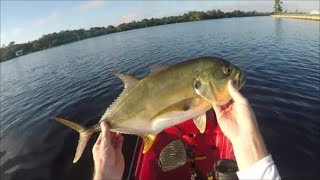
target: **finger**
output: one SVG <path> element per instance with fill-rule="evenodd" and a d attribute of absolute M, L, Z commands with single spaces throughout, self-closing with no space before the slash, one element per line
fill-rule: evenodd
<path fill-rule="evenodd" d="M 118 136 L 122 136 L 122 133 L 118 132 L 116 132 L 117 137 Z"/>
<path fill-rule="evenodd" d="M 101 138 L 102 140 L 101 136 L 102 137 L 101 133 L 100 133 L 97 140 L 96 141 L 95 145 L 100 145 L 101 143 Z"/>
<path fill-rule="evenodd" d="M 117 144 L 121 141 L 121 137 L 122 137 L 121 133 L 114 133 L 114 136 L 111 141 L 112 141 L 112 145 L 116 145 Z"/>
<path fill-rule="evenodd" d="M 101 122 L 101 135 L 102 133 L 101 137 L 102 135 L 101 139 L 101 142 L 103 146 L 109 146 L 110 144 L 110 130 L 106 122 L 102 121 L 104 122 Z"/>
<path fill-rule="evenodd" d="M 220 113 L 222 111 L 222 107 L 218 105 L 212 104 L 213 109 L 215 112 L 216 113 Z"/>
<path fill-rule="evenodd" d="M 215 112 L 215 117 L 218 119 L 220 119 L 222 111 L 222 107 L 217 105 L 212 104 L 214 112 Z"/>
<path fill-rule="evenodd" d="M 115 150 L 116 149 L 118 153 L 122 153 L 122 148 L 124 140 L 124 138 L 125 137 L 121 136 L 117 139 L 115 146 Z"/>
<path fill-rule="evenodd" d="M 115 132 L 110 132 L 110 138 L 111 140 L 115 138 L 116 137 L 117 137 Z"/>
<path fill-rule="evenodd" d="M 116 137 L 115 142 L 118 143 L 121 141 L 123 141 L 123 137 L 124 136 L 120 135 Z"/>
<path fill-rule="evenodd" d="M 116 138 L 115 138 L 113 142 L 112 141 L 112 145 L 116 145 L 120 143 L 122 141 L 123 137 L 121 136 Z"/>
<path fill-rule="evenodd" d="M 101 133 L 100 133 L 98 138 L 95 143 L 92 150 L 93 151 L 97 149 L 98 149 L 99 145 L 100 147 L 101 139 Z"/>
<path fill-rule="evenodd" d="M 115 142 L 117 137 L 115 132 L 110 132 L 110 140 L 111 144 L 115 144 L 113 143 Z"/>
<path fill-rule="evenodd" d="M 122 137 L 122 133 L 117 132 L 115 136 L 117 140 L 121 137 Z"/>
<path fill-rule="evenodd" d="M 119 143 L 122 136 L 121 133 L 114 133 L 114 136 L 112 140 L 112 145 L 116 145 L 115 146 Z"/>
<path fill-rule="evenodd" d="M 247 102 L 246 98 L 242 96 L 242 94 L 237 90 L 239 89 L 235 88 L 233 81 L 229 80 L 231 81 L 228 81 L 228 87 L 227 85 L 229 93 L 233 100 L 236 102 L 246 103 Z"/>

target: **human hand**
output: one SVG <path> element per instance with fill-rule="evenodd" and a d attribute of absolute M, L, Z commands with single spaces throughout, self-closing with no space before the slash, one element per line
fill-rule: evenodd
<path fill-rule="evenodd" d="M 93 180 L 102 180 L 110 179 L 115 180 L 122 179 L 123 172 L 125 167 L 123 154 L 122 155 L 123 136 L 119 133 L 110 132 L 108 125 L 103 121 L 101 124 L 101 132 L 92 150 L 95 170 Z"/>
<path fill-rule="evenodd" d="M 213 108 L 215 111 L 218 123 L 222 131 L 225 135 L 231 142 L 233 146 L 237 162 L 240 170 L 246 169 L 267 155 L 267 151 L 258 127 L 255 115 L 249 103 L 246 98 L 242 96 L 238 90 L 236 89 L 230 80 L 228 83 L 228 89 L 229 93 L 232 98 L 231 102 L 224 106 L 219 106 L 213 105 Z"/>

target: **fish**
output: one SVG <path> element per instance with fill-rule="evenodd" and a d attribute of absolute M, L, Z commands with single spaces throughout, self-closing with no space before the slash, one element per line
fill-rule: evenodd
<path fill-rule="evenodd" d="M 167 128 L 192 118 L 200 133 L 204 133 L 206 126 L 206 111 L 210 110 L 213 105 L 223 105 L 231 100 L 227 87 L 227 82 L 233 79 L 236 88 L 240 89 L 243 85 L 245 81 L 245 76 L 242 70 L 228 61 L 221 58 L 211 57 L 201 57 L 192 59 L 170 66 L 157 65 L 152 68 L 150 74 L 143 78 L 139 79 L 127 74 L 119 73 L 114 73 L 124 84 L 124 88 L 122 92 L 107 109 L 97 124 L 87 128 L 72 121 L 57 117 L 52 118 L 57 121 L 71 128 L 79 133 L 79 139 L 73 163 L 76 163 L 80 158 L 92 134 L 101 130 L 100 125 L 101 121 L 106 121 L 111 131 L 140 136 L 143 139 L 144 145 L 143 153 L 146 153 L 151 147 L 156 138 L 156 135 L 166 128 Z"/>

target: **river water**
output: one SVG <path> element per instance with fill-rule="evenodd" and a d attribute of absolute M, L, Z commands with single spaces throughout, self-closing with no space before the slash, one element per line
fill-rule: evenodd
<path fill-rule="evenodd" d="M 91 148 L 96 138 L 92 138 L 83 156 L 77 164 L 72 164 L 78 134 L 49 118 L 57 116 L 72 120 L 88 126 L 96 123 L 108 107 L 121 91 L 122 84 L 111 72 L 120 72 L 142 77 L 149 73 L 148 66 L 155 64 L 169 65 L 196 57 L 205 56 L 213 56 L 225 58 L 240 67 L 246 72 L 247 81 L 241 92 L 250 100 L 255 112 L 269 151 L 273 157 L 283 178 L 290 179 L 313 179 L 320 176 L 316 173 L 320 168 L 320 120 L 319 91 L 320 67 L 319 22 L 302 20 L 276 19 L 269 17 L 252 17 L 211 20 L 159 26 L 122 32 L 85 40 L 26 55 L 1 63 L 1 145 L 0 157 L 1 179 L 89 179 L 93 172 Z M 124 150 L 127 167 L 131 161 L 135 140 L 133 136 L 126 136 Z"/>

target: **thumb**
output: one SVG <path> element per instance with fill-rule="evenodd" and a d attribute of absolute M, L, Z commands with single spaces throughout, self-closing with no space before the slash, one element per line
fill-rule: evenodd
<path fill-rule="evenodd" d="M 101 132 L 97 140 L 96 141 L 96 142 L 93 147 L 92 151 L 94 154 L 96 150 L 97 151 L 99 148 L 101 141 Z"/>
<path fill-rule="evenodd" d="M 104 121 L 102 122 L 101 123 L 101 145 L 105 147 L 109 146 L 111 145 L 110 138 L 111 134 L 110 136 L 110 130 L 106 122 Z"/>
<path fill-rule="evenodd" d="M 214 104 L 212 104 L 213 109 L 216 114 L 221 112 L 222 111 L 222 107 L 218 105 Z"/>
<path fill-rule="evenodd" d="M 243 96 L 242 95 L 238 90 L 237 87 L 236 89 L 232 80 L 230 80 L 229 82 L 228 80 L 228 85 L 227 85 L 229 93 L 232 99 L 236 102 L 247 103 L 247 101 L 245 97 Z"/>
<path fill-rule="evenodd" d="M 93 146 L 99 146 L 101 142 L 101 132 L 100 135 L 99 135 L 97 140 L 96 141 L 95 145 Z"/>

